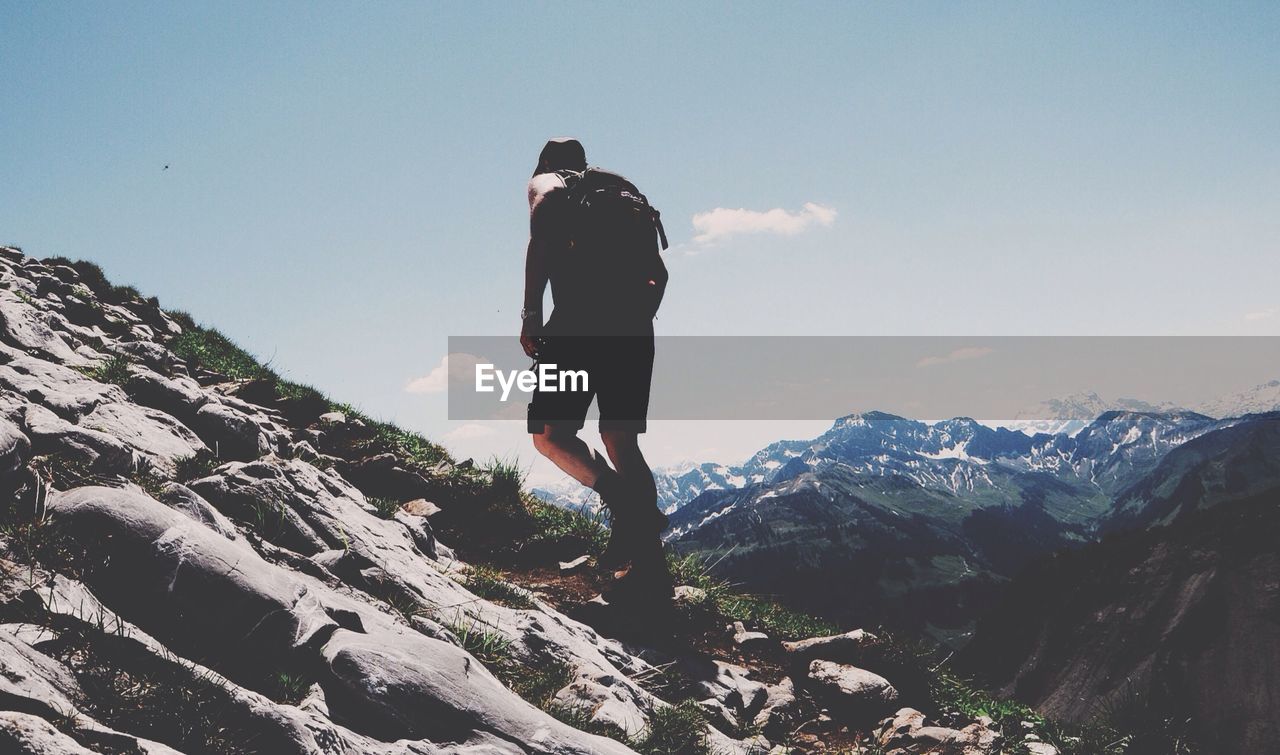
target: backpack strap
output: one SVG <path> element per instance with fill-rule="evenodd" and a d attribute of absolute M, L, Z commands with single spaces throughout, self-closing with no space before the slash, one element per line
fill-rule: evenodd
<path fill-rule="evenodd" d="M 668 241 L 663 224 L 661 220 L 660 213 L 656 208 L 652 208 L 652 213 L 653 221 L 659 236 L 661 243 L 661 248 L 666 251 L 669 247 Z"/>

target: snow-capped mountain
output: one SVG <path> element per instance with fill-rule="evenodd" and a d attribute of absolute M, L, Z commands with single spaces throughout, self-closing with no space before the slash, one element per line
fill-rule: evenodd
<path fill-rule="evenodd" d="M 1004 427 L 1033 435 L 1038 433 L 1074 435 L 1084 429 L 1096 418 L 1109 411 L 1125 411 L 1149 413 L 1162 413 L 1183 411 L 1183 409 L 1169 402 L 1154 404 L 1133 398 L 1104 399 L 1095 392 L 1090 391 L 1071 394 L 1063 397 L 1045 400 L 1034 406 L 1018 412 L 1012 421 L 1000 423 Z"/>
<path fill-rule="evenodd" d="M 1074 435 L 1030 435 L 961 418 L 930 424 L 876 412 L 842 417 L 824 434 L 806 444 L 794 444 L 752 457 L 755 466 L 775 469 L 766 479 L 735 490 L 706 490 L 673 513 L 667 539 L 679 552 L 691 551 L 721 559 L 718 574 L 762 593 L 786 595 L 812 610 L 834 611 L 848 621 L 910 625 L 948 641 L 962 642 L 973 618 L 1001 583 L 1034 558 L 1095 539 L 1100 520 L 1112 510 L 1116 497 L 1148 476 L 1171 451 L 1202 435 L 1236 423 L 1191 412 L 1162 413 L 1109 410 Z"/>
<path fill-rule="evenodd" d="M 1209 416 L 1223 418 L 1265 413 L 1280 410 L 1280 380 L 1272 380 L 1241 392 L 1222 397 L 1199 406 L 1198 411 Z"/>
<path fill-rule="evenodd" d="M 653 472 L 657 488 L 659 505 L 666 514 L 672 512 L 704 491 L 738 488 L 765 479 L 763 474 L 746 474 L 743 468 L 710 462 L 699 464 L 689 463 L 657 468 Z M 533 488 L 532 493 L 546 501 L 569 509 L 597 512 L 601 505 L 598 495 L 570 478 L 566 477 L 555 483 Z"/>

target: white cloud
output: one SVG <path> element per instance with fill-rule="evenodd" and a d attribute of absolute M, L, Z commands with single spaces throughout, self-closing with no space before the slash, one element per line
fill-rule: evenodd
<path fill-rule="evenodd" d="M 456 428 L 446 433 L 443 437 L 448 442 L 453 442 L 476 439 L 491 436 L 497 432 L 491 427 L 475 423 L 467 423 Z"/>
<path fill-rule="evenodd" d="M 945 355 L 939 356 L 930 356 L 923 358 L 917 362 L 916 366 L 922 368 L 980 358 L 988 355 L 994 351 L 989 347 L 963 347 L 954 350 Z"/>
<path fill-rule="evenodd" d="M 1258 321 L 1268 319 L 1275 317 L 1280 310 L 1273 308 L 1268 308 L 1268 309 L 1251 312 L 1246 314 L 1243 318 L 1247 321 Z"/>
<path fill-rule="evenodd" d="M 450 378 L 456 381 L 473 379 L 475 366 L 479 363 L 487 363 L 487 361 L 474 355 L 463 353 L 455 353 L 444 356 L 438 365 L 426 375 L 409 380 L 406 384 L 404 390 L 409 393 L 429 394 L 434 393 L 442 393 L 447 390 Z"/>
<path fill-rule="evenodd" d="M 695 214 L 692 221 L 696 234 L 693 241 L 699 244 L 710 244 L 735 235 L 764 233 L 784 235 L 796 235 L 814 226 L 829 226 L 834 223 L 837 213 L 835 209 L 810 202 L 804 204 L 800 210 L 794 212 L 779 208 L 762 211 L 739 209 L 718 208 Z"/>

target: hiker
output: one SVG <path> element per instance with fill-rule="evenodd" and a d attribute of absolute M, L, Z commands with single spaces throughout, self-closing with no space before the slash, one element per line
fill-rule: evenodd
<path fill-rule="evenodd" d="M 668 519 L 658 508 L 654 479 L 637 441 L 645 430 L 654 353 L 653 320 L 665 290 L 667 275 L 659 250 L 667 245 L 658 214 L 636 188 L 620 176 L 587 166 L 584 148 L 576 139 L 560 138 L 546 142 L 529 185 L 530 224 L 520 342 L 526 354 L 544 364 L 555 364 L 558 370 L 586 370 L 587 389 L 573 392 L 535 392 L 528 410 L 528 427 L 536 449 L 574 479 L 596 491 L 611 515 L 611 531 L 607 547 L 598 560 L 599 567 L 614 572 L 614 584 L 604 594 L 612 602 L 633 599 L 669 600 L 672 588 L 659 536 Z M 607 462 L 578 436 L 593 397 L 598 404 L 600 436 L 608 456 Z M 544 291 L 549 281 L 555 308 L 545 323 L 541 312 Z"/>

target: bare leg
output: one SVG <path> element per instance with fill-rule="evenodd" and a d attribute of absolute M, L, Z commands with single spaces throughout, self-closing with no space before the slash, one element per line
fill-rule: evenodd
<path fill-rule="evenodd" d="M 596 453 L 573 431 L 558 429 L 553 426 L 544 426 L 543 432 L 532 436 L 535 449 L 567 474 L 585 486 L 594 488 L 600 476 L 611 471 L 607 463 Z"/>
<path fill-rule="evenodd" d="M 670 592 L 670 588 L 662 543 L 658 535 L 667 520 L 658 512 L 656 486 L 651 470 L 639 448 L 637 433 L 628 431 L 602 431 L 601 436 L 610 459 L 625 483 L 635 496 L 630 499 L 628 514 L 622 521 L 634 530 L 625 535 L 635 544 L 631 548 L 633 573 L 639 570 L 646 584 L 645 591 L 653 595 L 662 596 Z"/>
<path fill-rule="evenodd" d="M 617 471 L 628 485 L 637 495 L 636 501 L 647 509 L 649 505 L 656 506 L 657 498 L 656 485 L 650 468 L 639 447 L 637 432 L 610 430 L 601 432 L 601 437 L 609 457 Z"/>

